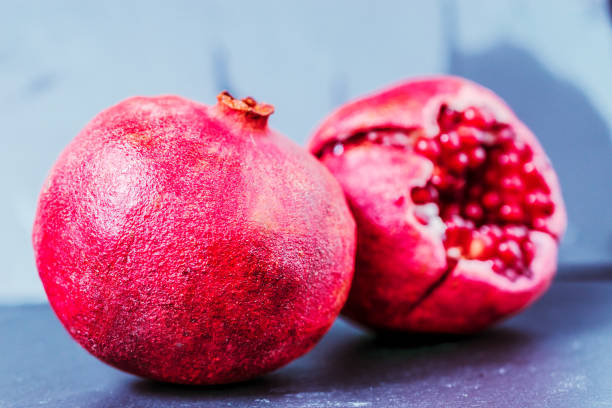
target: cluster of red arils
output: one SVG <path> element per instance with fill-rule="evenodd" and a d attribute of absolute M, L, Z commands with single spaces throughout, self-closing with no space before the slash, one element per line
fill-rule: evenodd
<path fill-rule="evenodd" d="M 532 162 L 533 152 L 531 148 L 517 139 L 511 128 L 494 120 L 486 111 L 473 107 L 458 112 L 443 105 L 438 118 L 440 132 L 433 138 L 419 137 L 414 144 L 414 150 L 432 161 L 434 165 L 433 175 L 426 185 L 413 188 L 411 194 L 413 202 L 419 206 L 434 202 L 439 209 L 439 213 L 447 227 L 445 243 L 451 258 L 490 259 L 494 270 L 511 276 L 525 272 L 533 257 L 533 246 L 527 236 L 528 228 L 545 230 L 545 219 L 553 213 L 554 207 L 547 184 Z"/>

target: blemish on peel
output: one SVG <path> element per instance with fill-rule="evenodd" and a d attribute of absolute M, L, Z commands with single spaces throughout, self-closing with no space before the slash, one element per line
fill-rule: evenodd
<path fill-rule="evenodd" d="M 150 134 L 146 133 L 138 132 L 133 133 L 125 134 L 125 138 L 127 142 L 136 147 L 149 147 L 153 145 L 154 139 Z"/>

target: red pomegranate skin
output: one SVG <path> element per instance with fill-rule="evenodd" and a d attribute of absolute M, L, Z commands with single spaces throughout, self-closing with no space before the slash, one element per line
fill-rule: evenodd
<path fill-rule="evenodd" d="M 478 331 L 527 307 L 547 289 L 556 270 L 558 242 L 566 226 L 566 215 L 556 174 L 536 138 L 503 101 L 490 90 L 462 78 L 445 76 L 411 80 L 347 104 L 328 116 L 313 135 L 308 147 L 339 180 L 357 223 L 357 255 L 354 281 L 343 313 L 354 321 L 374 329 L 458 334 Z M 482 142 L 476 159 L 461 157 L 463 148 L 468 145 L 465 129 L 476 133 Z M 448 219 L 430 215 L 425 223 L 419 220 L 415 199 L 434 202 L 440 214 Z M 438 187 L 444 183 L 436 175 L 453 174 L 449 168 L 457 169 L 450 192 Z M 482 193 L 483 189 L 498 190 L 506 202 L 497 203 Z M 450 251 L 449 235 L 455 231 L 466 232 L 469 238 L 452 238 L 460 243 Z M 470 193 L 480 200 L 458 218 L 455 208 L 466 211 Z M 520 158 L 520 170 L 505 167 L 507 157 Z M 501 228 L 515 228 L 522 234 L 522 238 L 509 238 L 512 232 L 500 234 Z M 428 189 L 432 197 L 418 198 L 414 189 Z M 454 230 L 449 227 L 449 219 L 467 225 Z M 460 147 L 453 146 L 451 132 L 460 135 Z M 466 170 L 467 163 L 472 161 L 476 170 Z M 540 207 L 532 204 L 539 196 L 543 203 Z M 460 206 L 451 208 L 454 199 Z M 484 239 L 471 246 L 478 237 Z M 435 139 L 435 146 L 426 144 Z"/>
<path fill-rule="evenodd" d="M 245 380 L 275 369 L 306 353 L 326 332 L 342 308 L 348 294 L 354 266 L 355 225 L 337 181 L 315 158 L 266 125 L 273 106 L 256 103 L 251 97 L 240 101 L 223 92 L 216 106 L 211 107 L 175 96 L 132 97 L 98 114 L 60 155 L 42 188 L 33 230 L 33 241 L 39 273 L 53 310 L 74 339 L 100 360 L 127 372 L 161 381 L 190 384 L 217 384 Z"/>

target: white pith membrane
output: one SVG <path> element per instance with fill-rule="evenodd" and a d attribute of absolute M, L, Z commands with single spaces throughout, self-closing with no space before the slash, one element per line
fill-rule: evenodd
<path fill-rule="evenodd" d="M 396 148 L 409 149 L 431 160 L 434 166 L 432 175 L 425 185 L 412 188 L 411 195 L 415 218 L 423 224 L 441 231 L 447 255 L 448 271 L 452 270 L 460 259 L 485 261 L 490 264 L 492 270 L 513 281 L 521 277 L 532 277 L 530 265 L 534 258 L 534 246 L 529 237 L 529 232 L 535 230 L 550 233 L 547 228 L 548 218 L 554 213 L 555 207 L 552 201 L 550 188 L 533 163 L 533 150 L 519 139 L 510 125 L 498 122 L 485 108 L 469 107 L 461 112 L 442 105 L 437 118 L 439 131 L 435 136 L 425 135 L 422 130 L 376 129 L 355 134 L 343 142 L 331 147 L 333 155 L 341 155 L 345 145 L 358 144 L 364 141 Z"/>

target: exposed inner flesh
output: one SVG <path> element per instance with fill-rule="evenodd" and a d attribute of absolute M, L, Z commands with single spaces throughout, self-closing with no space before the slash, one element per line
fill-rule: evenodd
<path fill-rule="evenodd" d="M 520 276 L 531 276 L 530 264 L 534 256 L 534 246 L 528 235 L 529 230 L 547 231 L 546 220 L 554 211 L 550 188 L 534 165 L 532 148 L 516 138 L 511 126 L 496 121 L 494 117 L 484 109 L 473 107 L 458 111 L 442 105 L 438 116 L 439 134 L 426 136 L 422 132 L 391 129 L 378 129 L 352 136 L 348 143 L 366 140 L 370 143 L 378 143 L 397 148 L 411 149 L 432 161 L 434 168 L 432 176 L 424 186 L 414 187 L 411 192 L 415 215 L 420 222 L 427 224 L 439 215 L 446 226 L 444 241 L 450 268 L 461 258 L 490 261 L 493 270 L 513 280 Z"/>

